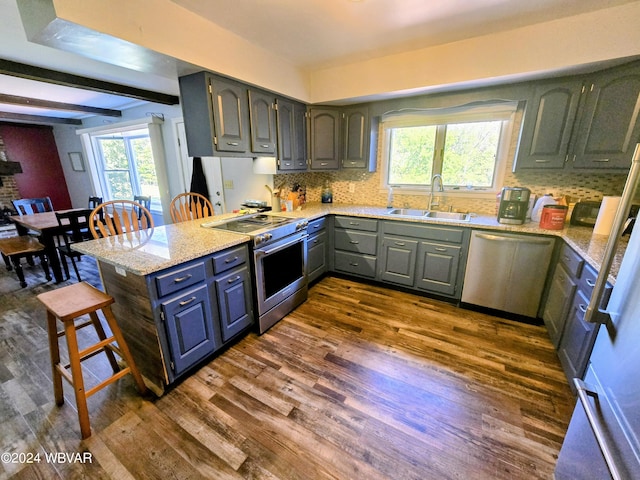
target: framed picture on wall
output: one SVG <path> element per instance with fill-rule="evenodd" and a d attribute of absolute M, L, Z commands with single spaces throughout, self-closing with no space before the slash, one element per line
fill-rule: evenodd
<path fill-rule="evenodd" d="M 85 165 L 84 167 L 83 157 L 81 152 L 69 152 L 68 154 L 71 162 L 72 168 L 75 171 L 85 171 Z"/>

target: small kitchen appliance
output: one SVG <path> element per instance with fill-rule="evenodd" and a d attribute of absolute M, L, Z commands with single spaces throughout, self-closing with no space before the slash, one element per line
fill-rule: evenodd
<path fill-rule="evenodd" d="M 500 201 L 497 218 L 499 223 L 519 225 L 524 223 L 529 206 L 530 189 L 522 187 L 504 187 L 501 192 Z"/>
<path fill-rule="evenodd" d="M 599 211 L 602 202 L 590 201 L 580 201 L 575 204 L 572 213 L 570 220 L 570 225 L 587 226 L 594 227 Z"/>

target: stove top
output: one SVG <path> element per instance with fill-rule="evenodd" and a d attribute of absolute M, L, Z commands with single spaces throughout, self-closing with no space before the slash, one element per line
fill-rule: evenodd
<path fill-rule="evenodd" d="M 274 227 L 295 221 L 295 219 L 270 215 L 259 214 L 248 217 L 244 217 L 236 220 L 231 220 L 222 224 L 217 225 L 211 228 L 220 229 L 242 233 L 249 234 L 269 228 L 274 228 Z"/>
<path fill-rule="evenodd" d="M 202 227 L 241 233 L 252 237 L 254 247 L 261 244 L 272 243 L 280 239 L 292 234 L 306 229 L 308 222 L 304 219 L 299 219 L 272 215 L 260 214 L 255 214 L 248 216 L 234 219 L 224 222 L 211 222 L 203 223 Z"/>

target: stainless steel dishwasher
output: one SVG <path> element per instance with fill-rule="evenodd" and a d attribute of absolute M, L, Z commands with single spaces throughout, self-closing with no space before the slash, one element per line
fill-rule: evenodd
<path fill-rule="evenodd" d="M 556 238 L 525 235 L 496 233 L 472 230 L 461 300 L 466 303 L 531 317 L 537 317 L 541 298 Z"/>

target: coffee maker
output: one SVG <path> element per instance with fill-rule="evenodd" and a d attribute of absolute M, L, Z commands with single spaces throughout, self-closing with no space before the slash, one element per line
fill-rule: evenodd
<path fill-rule="evenodd" d="M 525 222 L 527 211 L 529 207 L 530 190 L 523 187 L 504 187 L 501 192 L 501 196 L 497 218 L 499 223 L 506 224 L 520 225 Z"/>

